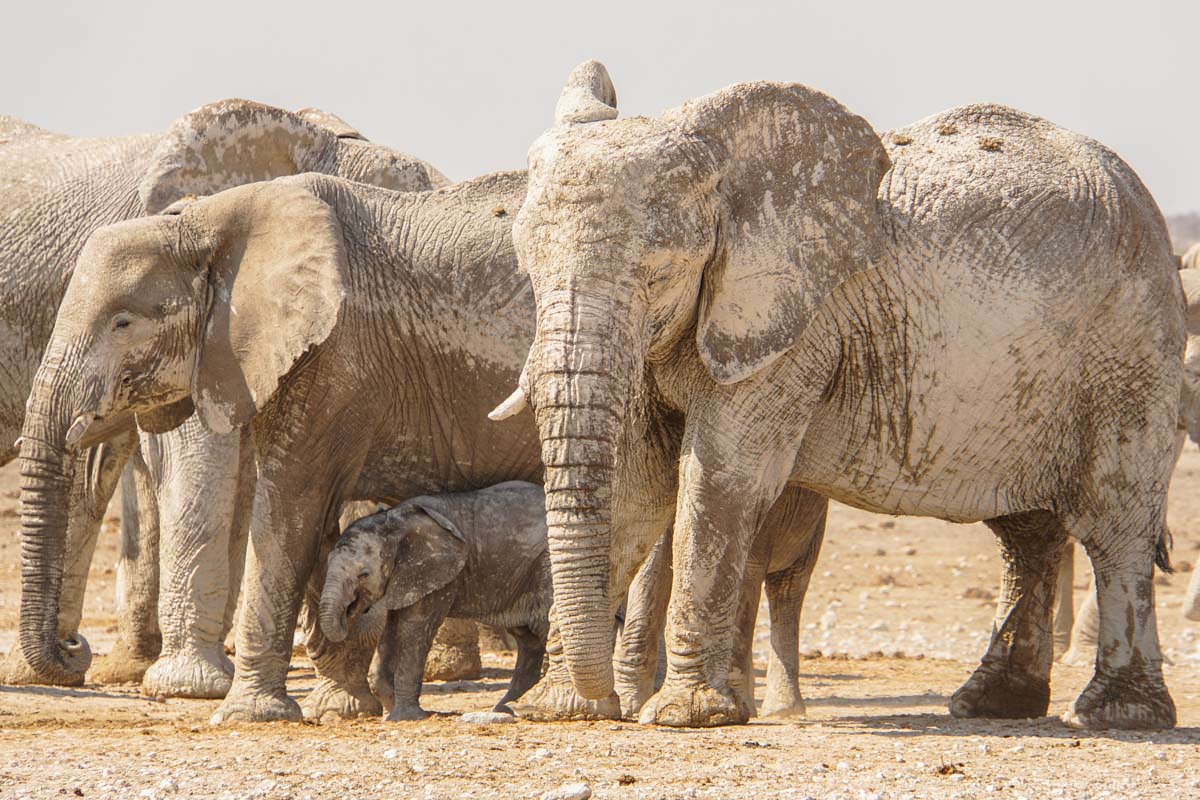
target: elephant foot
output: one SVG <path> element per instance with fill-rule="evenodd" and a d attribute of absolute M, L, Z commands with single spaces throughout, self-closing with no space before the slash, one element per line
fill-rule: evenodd
<path fill-rule="evenodd" d="M 278 693 L 256 692 L 249 689 L 232 687 L 225 700 L 210 719 L 210 725 L 214 726 L 231 723 L 283 721 L 298 722 L 302 720 L 302 712 L 300 706 L 281 689 Z"/>
<path fill-rule="evenodd" d="M 1105 676 L 1097 673 L 1061 718 L 1068 727 L 1087 730 L 1119 729 L 1132 730 L 1167 729 L 1175 727 L 1177 721 L 1175 704 L 1160 677 L 1149 678 L 1139 671 L 1136 675 Z"/>
<path fill-rule="evenodd" d="M 482 674 L 481 658 L 478 647 L 469 647 L 435 642 L 426 661 L 423 678 L 428 681 L 478 680 Z"/>
<path fill-rule="evenodd" d="M 378 717 L 384 712 L 380 702 L 366 685 L 348 688 L 328 678 L 321 678 L 317 685 L 301 704 L 304 719 L 324 724 L 336 722 L 340 720 L 367 717 Z"/>
<path fill-rule="evenodd" d="M 412 721 L 418 721 L 426 719 L 432 715 L 416 704 L 410 705 L 395 705 L 385 717 L 385 721 L 389 722 Z"/>
<path fill-rule="evenodd" d="M 230 690 L 234 669 L 233 664 L 220 646 L 206 652 L 188 651 L 161 656 L 150 666 L 142 680 L 142 694 L 157 698 L 176 697 L 210 699 L 224 698 Z"/>
<path fill-rule="evenodd" d="M 548 673 L 517 702 L 511 703 L 512 711 L 518 718 L 535 721 L 594 720 L 621 720 L 621 704 L 615 692 L 601 700 L 588 700 L 578 694 L 570 683 L 551 680 Z"/>
<path fill-rule="evenodd" d="M 762 716 L 779 720 L 803 718 L 806 716 L 806 706 L 802 696 L 799 691 L 793 688 L 783 689 L 768 689 L 762 710 Z"/>
<path fill-rule="evenodd" d="M 1048 678 L 1042 678 L 997 666 L 982 664 L 952 696 L 949 705 L 949 713 L 955 718 L 982 718 L 1019 719 L 1036 718 L 1046 716 L 1050 699 L 1050 686 Z"/>
<path fill-rule="evenodd" d="M 635 719 L 647 700 L 653 695 L 653 688 L 636 685 L 632 686 L 624 685 L 618 680 L 615 689 L 619 700 L 622 719 Z"/>
<path fill-rule="evenodd" d="M 82 686 L 92 659 L 90 647 L 83 635 L 75 634 L 63 642 L 60 648 L 67 656 L 66 661 L 70 669 L 45 672 L 35 671 L 27 662 L 19 644 L 15 644 L 6 656 L 0 662 L 0 684 L 17 686 L 22 685 L 48 685 L 72 687 Z"/>
<path fill-rule="evenodd" d="M 747 723 L 750 715 L 744 704 L 739 702 L 730 694 L 724 693 L 708 685 L 674 685 L 669 681 L 645 703 L 639 715 L 639 723 L 671 727 L 712 727 Z"/>
<path fill-rule="evenodd" d="M 123 638 L 117 639 L 112 652 L 102 658 L 88 677 L 99 684 L 138 684 L 157 657 L 162 647 L 162 640 L 156 636 L 144 641 L 127 645 L 128 639 Z"/>

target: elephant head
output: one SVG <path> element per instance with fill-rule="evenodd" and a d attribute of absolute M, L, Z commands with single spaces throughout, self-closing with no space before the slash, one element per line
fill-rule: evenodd
<path fill-rule="evenodd" d="M 346 262 L 340 225 L 331 207 L 306 190 L 304 177 L 238 187 L 188 205 L 178 214 L 135 219 L 99 229 L 87 240 L 65 295 L 29 399 L 21 437 L 23 582 L 20 641 L 29 664 L 43 673 L 69 669 L 70 643 L 56 643 L 56 621 L 73 451 L 103 440 L 112 429 L 127 425 L 133 414 L 145 428 L 161 432 L 183 421 L 194 407 L 210 428 L 226 433 L 245 423 L 273 397 L 280 380 L 309 349 L 322 343 L 334 330 L 346 292 Z"/>
<path fill-rule="evenodd" d="M 154 215 L 184 197 L 214 194 L 232 186 L 307 172 L 320 172 L 399 191 L 424 191 L 447 184 L 446 178 L 429 164 L 388 147 L 368 142 L 359 132 L 335 115 L 311 107 L 295 113 L 247 100 L 230 99 L 204 105 L 175 121 L 160 141 L 138 189 L 144 211 Z"/>
<path fill-rule="evenodd" d="M 651 118 L 616 119 L 615 93 L 602 65 L 588 61 L 571 74 L 557 109 L 556 124 L 529 149 L 529 191 L 512 229 L 518 257 L 531 278 L 537 305 L 537 333 L 518 389 L 494 414 L 495 418 L 518 412 L 527 398 L 535 412 L 542 450 L 556 614 L 574 687 L 586 698 L 601 698 L 611 692 L 612 613 L 610 591 L 613 487 L 621 440 L 650 372 L 662 363 L 695 363 L 693 383 L 734 384 L 763 372 L 794 345 L 823 299 L 842 281 L 880 257 L 883 231 L 876 208 L 876 188 L 891 164 L 872 126 L 824 94 L 800 85 L 762 82 L 736 85 Z"/>
<path fill-rule="evenodd" d="M 349 527 L 330 553 L 320 604 L 320 625 L 327 638 L 338 643 L 348 636 L 350 624 L 382 599 L 388 610 L 405 608 L 453 581 L 464 568 L 468 551 L 466 540 L 460 529 L 439 510 L 437 498 L 416 498 L 392 509 L 361 519 Z"/>

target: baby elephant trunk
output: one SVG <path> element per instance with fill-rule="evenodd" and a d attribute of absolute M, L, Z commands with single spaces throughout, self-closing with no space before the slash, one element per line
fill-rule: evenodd
<path fill-rule="evenodd" d="M 349 615 L 351 607 L 358 602 L 353 581 L 347 577 L 331 571 L 327 577 L 323 588 L 319 610 L 319 624 L 326 638 L 333 642 L 342 642 L 347 638 L 349 631 Z"/>

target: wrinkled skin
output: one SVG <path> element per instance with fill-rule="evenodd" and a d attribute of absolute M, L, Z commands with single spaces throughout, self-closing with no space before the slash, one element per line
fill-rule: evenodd
<path fill-rule="evenodd" d="M 0 233 L 0 361 L 6 368 L 0 388 L 0 464 L 17 456 L 11 444 L 20 433 L 34 376 L 47 345 L 58 308 L 84 242 L 98 227 L 160 210 L 183 197 L 210 193 L 242 183 L 306 171 L 332 172 L 401 189 L 432 188 L 446 179 L 423 162 L 392 150 L 372 145 L 335 116 L 312 108 L 293 113 L 244 100 L 226 100 L 203 106 L 177 120 L 166 133 L 101 139 L 81 139 L 52 133 L 10 117 L 0 117 L 0 215 L 7 220 Z M 130 420 L 116 422 L 127 427 L 122 446 L 79 456 L 72 470 L 77 479 L 72 493 L 83 501 L 72 503 L 60 608 L 59 635 L 70 658 L 64 669 L 32 669 L 16 647 L 0 671 L 0 681 L 79 684 L 92 658 L 77 630 L 87 570 L 99 523 L 136 437 Z M 158 654 L 160 640 L 157 622 L 157 513 L 144 507 L 138 520 L 138 501 L 151 498 L 150 478 L 140 464 L 126 471 L 119 595 L 125 600 L 117 649 L 95 670 L 94 679 L 117 681 L 137 680 Z M 44 603 L 45 586 L 25 586 L 33 603 Z M 174 531 L 168 533 L 168 554 L 174 552 Z"/>
<path fill-rule="evenodd" d="M 394 503 L 427 492 L 466 491 L 508 480 L 538 480 L 541 470 L 533 428 L 526 419 L 497 425 L 485 419 L 490 400 L 518 379 L 533 325 L 533 297 L 511 249 L 510 214 L 525 194 L 524 174 L 494 175 L 429 193 L 396 193 L 316 174 L 241 187 L 187 204 L 179 213 L 112 225 L 93 236 L 82 254 L 39 374 L 22 456 L 26 471 L 37 476 L 23 486 L 23 526 L 28 540 L 52 543 L 63 535 L 52 514 L 65 497 L 63 453 L 104 437 L 103 420 L 131 411 L 165 428 L 181 406 L 194 408 L 205 428 L 223 437 L 250 425 L 255 481 L 233 683 L 214 720 L 297 719 L 301 712 L 284 687 L 295 623 L 310 575 L 319 589 L 324 575 L 318 564 L 322 539 L 333 535 L 343 502 L 362 498 Z M 354 664 L 355 675 L 337 675 L 339 691 L 324 691 L 310 715 L 378 713 L 365 679 L 371 648 L 363 659 L 340 658 L 334 665 Z M 23 647 L 50 660 L 58 656 L 37 608 L 23 615 Z M 30 581 L 53 579 L 53 561 L 35 557 L 24 564 Z M 327 654 L 318 641 L 311 649 L 320 671 Z"/>
<path fill-rule="evenodd" d="M 1063 663 L 1075 666 L 1085 666 L 1094 662 L 1099 628 L 1098 605 L 1095 592 L 1094 578 L 1090 580 L 1085 600 L 1076 618 L 1073 606 L 1073 546 L 1069 546 L 1060 565 L 1054 620 L 1055 651 Z M 1180 276 L 1187 304 L 1186 325 L 1188 336 L 1179 411 L 1176 459 L 1184 444 L 1185 436 L 1200 445 L 1200 268 L 1200 246 L 1193 246 L 1180 258 Z M 1185 597 L 1183 613 L 1188 620 L 1200 621 L 1200 570 L 1192 574 Z"/>
<path fill-rule="evenodd" d="M 419 719 L 429 715 L 419 705 L 425 661 L 438 627 L 446 617 L 474 620 L 508 629 L 518 641 L 517 662 L 510 685 L 493 710 L 508 712 L 508 703 L 522 695 L 538 679 L 543 658 L 552 593 L 546 544 L 544 495 L 540 487 L 528 483 L 510 482 L 474 492 L 414 498 L 389 510 L 357 521 L 346 531 L 329 556 L 320 607 L 320 624 L 328 640 L 343 641 L 364 611 L 381 605 L 387 616 L 373 682 L 391 721 Z"/>
<path fill-rule="evenodd" d="M 1170 727 L 1176 715 L 1163 679 L 1154 618 L 1152 576 L 1172 461 L 1184 336 L 1180 282 L 1161 213 L 1129 167 L 1096 143 L 1019 112 L 991 105 L 957 108 L 886 136 L 887 151 L 868 125 L 825 96 L 799 85 L 740 84 L 652 118 L 616 119 L 615 96 L 601 66 L 589 62 L 572 75 L 553 127 L 531 146 L 529 192 L 512 231 L 519 258 L 533 285 L 539 325 L 519 390 L 495 415 L 532 406 L 542 444 L 560 649 L 551 648 L 547 681 L 567 673 L 581 697 L 597 702 L 612 692 L 610 613 L 654 539 L 622 525 L 615 510 L 645 491 L 631 476 L 629 446 L 662 415 L 682 416 L 665 683 L 640 711 L 641 722 L 690 727 L 743 722 L 747 715 L 730 686 L 743 575 L 760 521 L 786 487 L 802 487 L 870 511 L 988 522 L 1001 540 L 1006 562 L 1001 614 L 982 665 L 950 702 L 954 715 L 1027 717 L 1045 714 L 1052 652 L 1050 615 L 1057 564 L 1068 534 L 1085 543 L 1098 575 L 1102 652 L 1094 677 L 1065 717 L 1079 727 Z M 591 105 L 578 101 L 580 86 L 591 86 Z"/>
<path fill-rule="evenodd" d="M 753 642 L 760 597 L 766 591 L 770 621 L 770 649 L 768 661 L 766 695 L 760 712 L 764 717 L 785 718 L 803 717 L 807 711 L 799 685 L 799 622 L 804 599 L 823 539 L 828 500 L 814 493 L 799 489 L 785 491 L 772 507 L 755 539 L 744 575 L 730 685 L 739 704 L 752 717 L 760 714 L 754 698 Z M 634 578 L 626 598 L 627 620 L 619 638 L 614 663 L 616 688 L 624 718 L 635 719 L 646 701 L 657 689 L 658 661 L 672 578 L 670 558 L 672 539 L 669 535 L 659 542 Z"/>

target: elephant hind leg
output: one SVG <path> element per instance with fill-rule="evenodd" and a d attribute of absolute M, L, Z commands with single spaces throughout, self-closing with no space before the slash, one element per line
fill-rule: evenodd
<path fill-rule="evenodd" d="M 987 524 L 1000 539 L 1004 564 L 1003 582 L 990 644 L 979 666 L 966 682 L 950 699 L 950 713 L 957 717 L 1031 718 L 1045 716 L 1049 707 L 1053 641 L 1051 615 L 1062 552 L 1067 542 L 1067 532 L 1058 517 L 1048 511 L 1035 511 L 988 520 Z"/>
<path fill-rule="evenodd" d="M 512 714 L 512 710 L 508 706 L 509 702 L 519 699 L 539 680 L 545 653 L 545 640 L 527 628 L 509 629 L 508 634 L 517 640 L 518 654 L 511 681 L 505 694 L 492 710 Z"/>
<path fill-rule="evenodd" d="M 1165 501 L 1157 512 L 1139 514 L 1137 504 L 1129 504 L 1121 518 L 1105 520 L 1103 528 L 1087 519 L 1079 521 L 1079 534 L 1092 562 L 1099 619 L 1096 664 L 1093 677 L 1062 718 L 1071 727 L 1094 729 L 1157 729 L 1174 727 L 1177 711 L 1163 679 L 1154 600 L 1153 571 L 1159 535 L 1165 522 Z"/>

